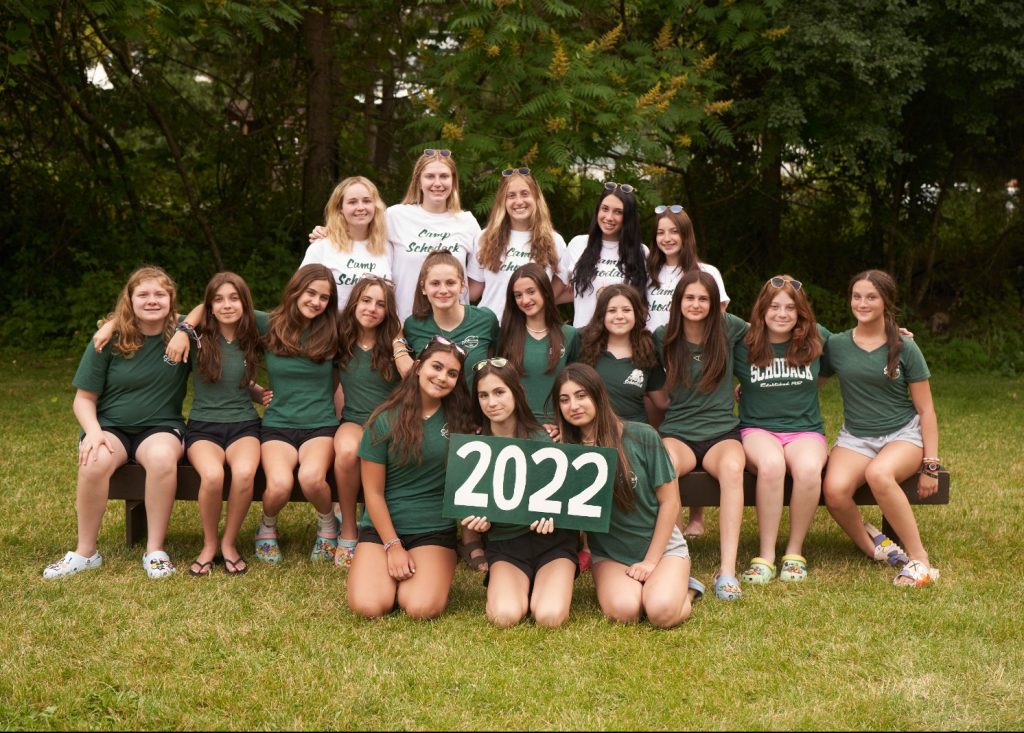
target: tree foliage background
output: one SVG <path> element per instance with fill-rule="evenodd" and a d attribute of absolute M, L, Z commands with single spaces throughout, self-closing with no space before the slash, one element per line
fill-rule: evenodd
<path fill-rule="evenodd" d="M 270 308 L 298 262 L 335 181 L 359 173 L 377 181 L 388 203 L 400 200 L 413 161 L 425 145 L 449 147 L 458 159 L 465 203 L 484 221 L 502 168 L 528 164 L 539 178 L 563 236 L 585 232 L 603 179 L 637 185 L 649 243 L 654 204 L 683 202 L 696 223 L 700 256 L 723 269 L 737 313 L 744 314 L 764 277 L 785 271 L 806 282 L 820 319 L 835 329 L 849 323 L 843 295 L 849 276 L 866 266 L 888 268 L 900 282 L 905 322 L 942 347 L 928 353 L 958 368 L 1024 369 L 1024 223 L 1019 185 L 1024 159 L 1024 19 L 1016 0 L 658 0 L 508 0 L 420 1 L 232 0 L 2 0 L 0 126 L 0 342 L 15 347 L 78 349 L 98 315 L 109 310 L 128 272 L 145 261 L 166 266 L 191 304 L 217 269 L 233 269 L 249 280 L 259 305 Z"/>

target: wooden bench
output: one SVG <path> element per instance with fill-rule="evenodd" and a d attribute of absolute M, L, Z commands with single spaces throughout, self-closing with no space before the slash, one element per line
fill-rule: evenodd
<path fill-rule="evenodd" d="M 143 541 L 147 531 L 144 499 L 145 471 L 140 465 L 131 464 L 120 467 L 111 478 L 109 500 L 124 500 L 126 514 L 125 533 L 126 543 L 130 546 Z M 719 487 L 717 481 L 704 471 L 694 471 L 680 479 L 680 495 L 683 506 L 719 506 Z M 911 504 L 949 504 L 950 476 L 946 469 L 940 469 L 938 492 L 923 500 L 917 494 L 918 477 L 914 475 L 906 480 L 901 485 Z M 191 465 L 179 465 L 176 501 L 195 501 L 198 497 L 200 478 Z M 756 477 L 750 473 L 745 473 L 744 506 L 756 506 Z M 869 487 L 863 485 L 855 492 L 854 500 L 857 505 L 877 505 Z M 254 501 L 261 500 L 265 485 L 264 473 L 259 468 L 254 481 Z M 882 531 L 895 542 L 900 543 L 893 529 L 883 517 Z M 290 501 L 299 502 L 306 501 L 296 480 Z M 787 475 L 785 489 L 785 505 L 789 505 L 791 490 L 790 479 Z M 227 499 L 230 483 L 230 473 L 226 466 L 224 499 Z M 333 499 L 338 499 L 332 474 L 327 476 Z M 825 505 L 822 497 L 818 505 Z"/>

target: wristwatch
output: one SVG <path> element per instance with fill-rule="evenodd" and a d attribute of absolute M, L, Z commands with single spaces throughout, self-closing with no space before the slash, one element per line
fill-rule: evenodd
<path fill-rule="evenodd" d="M 926 460 L 922 462 L 922 469 L 926 472 L 931 474 L 939 471 L 940 467 L 939 463 L 934 460 Z"/>

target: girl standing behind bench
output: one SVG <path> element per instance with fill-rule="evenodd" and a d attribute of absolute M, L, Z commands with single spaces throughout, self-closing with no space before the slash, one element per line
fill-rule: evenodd
<path fill-rule="evenodd" d="M 73 410 L 81 426 L 77 490 L 78 540 L 76 549 L 44 569 L 43 578 L 53 579 L 100 567 L 103 559 L 97 549 L 98 534 L 108 500 L 110 479 L 115 470 L 130 461 L 142 465 L 146 472 L 147 548 L 141 562 L 150 578 L 164 578 L 176 571 L 163 546 L 176 492 L 178 462 L 182 454 L 182 405 L 187 386 L 188 368 L 185 364 L 168 362 L 164 357 L 165 346 L 176 326 L 176 288 L 170 277 L 159 267 L 141 267 L 131 275 L 121 293 L 113 315 L 114 339 L 97 353 L 92 344 L 87 346 L 72 383 L 77 388 Z"/>

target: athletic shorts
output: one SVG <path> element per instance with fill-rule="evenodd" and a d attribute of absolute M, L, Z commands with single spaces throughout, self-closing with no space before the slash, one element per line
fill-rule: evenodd
<path fill-rule="evenodd" d="M 234 442 L 245 437 L 254 437 L 258 439 L 261 437 L 261 419 L 229 423 L 221 423 L 196 420 L 190 420 L 186 426 L 185 441 L 186 450 L 198 441 L 210 441 L 225 450 Z"/>
<path fill-rule="evenodd" d="M 420 546 L 438 546 L 455 551 L 457 542 L 457 531 L 454 524 L 451 528 L 433 532 L 413 534 L 399 534 L 403 548 L 408 551 Z M 366 542 L 383 545 L 384 542 L 374 527 L 361 527 L 359 531 L 358 542 Z"/>
<path fill-rule="evenodd" d="M 696 441 L 687 439 L 680 436 L 667 433 L 661 433 L 661 437 L 667 437 L 676 439 L 688 446 L 693 453 L 696 459 L 696 464 L 693 470 L 701 470 L 703 466 L 703 461 L 710 449 L 719 443 L 729 440 L 735 440 L 742 443 L 742 437 L 739 428 L 737 427 L 725 433 L 708 440 L 704 440 Z"/>
<path fill-rule="evenodd" d="M 672 557 L 689 558 L 688 546 L 686 541 L 678 527 L 674 526 L 665 550 L 662 557 Z M 592 565 L 595 565 L 606 560 L 613 560 L 614 558 L 592 553 L 591 557 Z"/>
<path fill-rule="evenodd" d="M 753 433 L 764 433 L 773 437 L 784 447 L 790 443 L 800 439 L 809 438 L 818 440 L 821 444 L 827 448 L 827 442 L 824 435 L 815 431 L 793 432 L 777 432 L 755 427 L 740 428 L 740 435 L 744 438 Z"/>
<path fill-rule="evenodd" d="M 847 431 L 844 424 L 840 431 L 835 446 L 850 450 L 873 459 L 888 444 L 894 441 L 905 441 L 923 449 L 923 441 L 919 415 L 915 415 L 910 421 L 897 430 L 887 435 L 865 438 L 854 436 Z"/>
<path fill-rule="evenodd" d="M 536 573 L 545 565 L 555 560 L 563 558 L 572 561 L 576 569 L 576 576 L 579 575 L 578 553 L 579 531 L 564 529 L 556 529 L 548 534 L 539 534 L 531 530 L 522 535 L 506 540 L 488 540 L 485 550 L 486 557 L 489 567 L 499 561 L 511 563 L 529 578 L 531 592 Z M 489 571 L 484 580 L 485 587 L 489 581 Z"/>
<path fill-rule="evenodd" d="M 163 433 L 168 433 L 173 435 L 181 441 L 181 431 L 175 428 L 161 426 L 146 428 L 137 433 L 128 433 L 120 429 L 111 427 L 102 428 L 104 431 L 113 434 L 123 445 L 127 454 L 129 463 L 136 463 L 135 455 L 138 448 L 145 439 L 153 435 Z M 84 438 L 83 434 L 79 442 Z"/>
<path fill-rule="evenodd" d="M 299 429 L 262 426 L 260 434 L 261 444 L 273 441 L 279 441 L 287 443 L 297 450 L 306 442 L 317 437 L 326 437 L 333 438 L 337 430 L 337 426 L 330 426 L 306 429 Z"/>

